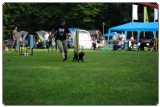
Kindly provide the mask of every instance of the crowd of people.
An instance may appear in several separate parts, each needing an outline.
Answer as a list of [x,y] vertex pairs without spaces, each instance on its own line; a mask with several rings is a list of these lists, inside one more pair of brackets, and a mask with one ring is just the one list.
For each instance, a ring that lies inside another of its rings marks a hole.
[[95,50],[99,49],[100,48],[104,48],[108,47],[106,45],[107,42],[109,47],[109,44],[112,44],[112,50],[114,51],[123,50],[121,51],[128,50],[135,50],[136,47],[137,50],[144,51],[145,46],[147,48],[149,49],[147,50],[153,50],[157,51],[158,47],[158,37],[157,35],[156,39],[147,39],[147,40],[143,37],[144,38],[140,39],[138,44],[137,46],[137,41],[134,36],[133,33],[130,38],[131,39],[126,39],[126,35],[125,37],[124,32],[122,32],[119,34],[116,32],[114,32],[114,33],[111,40],[107,41],[106,39],[105,41],[105,38],[101,36],[98,38],[100,38],[99,41],[100,41],[99,43],[96,37],[93,37],[92,42],[92,49]]
[[[57,51],[57,46],[62,57],[63,62],[64,61],[68,60],[67,59],[68,46],[70,48],[74,48],[73,38],[69,37],[71,36],[71,32],[69,30],[65,25],[65,19],[61,19],[58,26],[53,29],[55,30],[51,31],[46,31],[44,35],[43,36],[44,41],[41,41],[41,37],[35,37],[35,40],[36,46],[41,46],[48,49],[49,52],[50,48],[55,48]],[[125,49],[125,45],[126,37],[124,34],[124,32],[121,32],[121,34],[119,34],[116,32],[114,32],[114,35],[112,37],[113,51],[117,51],[119,49],[123,50]],[[100,48],[106,47],[106,45],[107,41],[106,41],[105,37],[103,37],[97,32],[96,31],[96,36],[92,37],[92,49],[94,50],[98,50]],[[14,50],[17,51],[18,51],[18,38],[20,42],[22,39],[21,35],[18,31],[17,32],[18,28],[17,26],[14,26],[11,32],[11,36],[10,39],[12,42],[10,49],[12,50],[14,46]],[[129,48],[134,48],[134,47],[135,42],[133,34],[130,39],[131,44]],[[156,49],[159,49],[157,48],[158,46],[158,35],[155,41],[157,42],[153,42],[152,45],[155,46],[156,44]],[[141,39],[141,46],[140,44],[139,49],[143,46],[143,42]],[[144,50],[144,47],[141,49]],[[27,40],[27,37],[26,38]]]
[[116,51],[117,51],[120,47],[123,51],[125,47],[124,45],[126,38],[123,32],[122,31],[120,35],[117,34],[117,32],[114,32],[113,39],[112,37],[113,41],[113,50]]
[[[114,35],[112,37],[113,50],[116,51],[120,48],[123,50],[124,50],[124,45],[126,38],[123,32],[122,31],[120,35],[119,36],[117,32],[114,32]],[[93,46],[92,44],[93,50],[95,50],[101,48],[106,47],[106,45],[107,41],[106,41],[105,37],[99,36],[98,35],[99,39],[98,41],[97,37],[93,37],[92,42]]]
[[96,37],[93,37],[92,42],[92,49],[94,50],[98,50],[99,48],[106,47],[106,39],[104,37],[100,37],[100,39],[98,41]]

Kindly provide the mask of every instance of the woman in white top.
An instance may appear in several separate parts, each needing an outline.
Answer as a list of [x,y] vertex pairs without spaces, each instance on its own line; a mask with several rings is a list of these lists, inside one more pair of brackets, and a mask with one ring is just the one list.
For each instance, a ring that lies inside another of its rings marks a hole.
[[112,38],[113,45],[113,49],[114,51],[118,50],[118,45],[117,47],[118,41],[118,36],[117,32],[114,32],[114,34]]
[[130,46],[133,50],[134,46],[134,36],[132,35],[130,39],[131,41],[131,46]]

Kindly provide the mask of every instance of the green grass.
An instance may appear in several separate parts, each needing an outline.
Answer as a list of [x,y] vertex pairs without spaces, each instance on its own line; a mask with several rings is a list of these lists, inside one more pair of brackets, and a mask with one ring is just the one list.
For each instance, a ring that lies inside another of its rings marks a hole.
[[158,53],[156,52],[144,51],[146,52],[136,51],[124,51],[126,52],[118,51],[119,52],[109,51],[103,52],[99,50],[98,51],[88,50],[85,51],[84,62],[72,62],[73,50],[69,50],[68,55],[68,60],[65,62],[62,61],[61,56],[59,52],[46,52],[48,51],[43,49],[39,50],[34,50],[34,55],[26,57],[27,56],[19,56],[14,52],[4,52],[3,55],[3,103],[6,105],[154,105],[158,104]]

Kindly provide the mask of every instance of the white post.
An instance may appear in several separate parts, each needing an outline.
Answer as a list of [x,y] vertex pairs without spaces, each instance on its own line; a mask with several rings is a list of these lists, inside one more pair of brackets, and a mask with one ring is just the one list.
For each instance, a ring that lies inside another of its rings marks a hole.
[[105,23],[103,21],[103,36],[104,34],[104,27]]

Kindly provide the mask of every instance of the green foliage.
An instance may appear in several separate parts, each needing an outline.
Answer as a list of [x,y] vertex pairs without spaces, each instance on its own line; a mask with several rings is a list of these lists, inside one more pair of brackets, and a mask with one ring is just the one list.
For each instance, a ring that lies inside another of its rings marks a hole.
[[[68,27],[75,27],[89,30],[92,29],[100,29],[102,32],[102,23],[105,23],[105,29],[121,24],[129,22],[132,20],[132,3],[7,3],[3,4],[3,28],[4,38],[8,38],[9,35],[11,30],[14,25],[18,26],[18,30],[30,31],[47,30],[52,30],[58,23],[59,19],[63,17],[66,18],[67,23],[66,23]],[[139,20],[137,21],[143,21],[143,6],[139,6]],[[148,8],[149,18],[150,21],[153,21],[153,10],[152,8]]]

